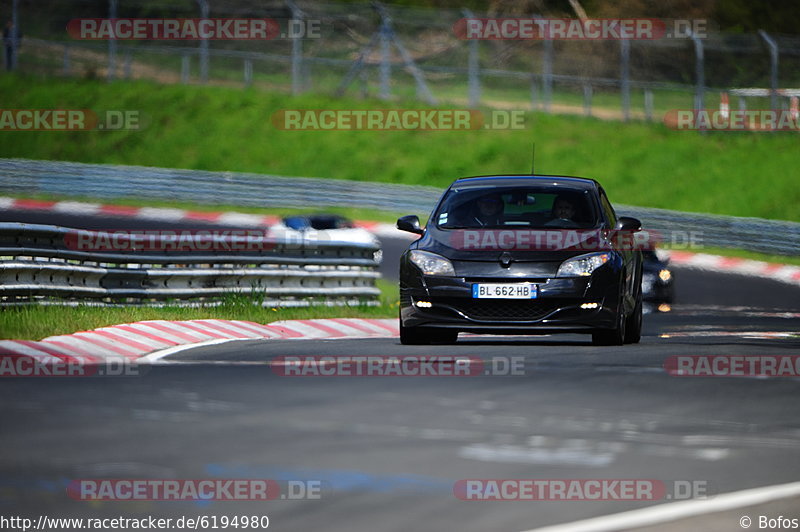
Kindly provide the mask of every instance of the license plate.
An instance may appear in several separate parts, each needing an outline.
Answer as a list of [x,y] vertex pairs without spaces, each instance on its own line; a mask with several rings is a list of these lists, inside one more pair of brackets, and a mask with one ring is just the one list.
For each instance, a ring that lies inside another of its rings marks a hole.
[[504,299],[530,299],[537,298],[538,294],[538,285],[527,283],[499,284],[481,284],[472,284],[472,298],[479,298]]

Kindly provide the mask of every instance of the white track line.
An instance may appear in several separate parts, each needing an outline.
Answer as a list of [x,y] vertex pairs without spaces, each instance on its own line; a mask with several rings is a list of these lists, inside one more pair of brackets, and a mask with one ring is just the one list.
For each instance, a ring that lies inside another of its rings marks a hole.
[[708,499],[683,501],[657,505],[641,509],[529,530],[524,532],[562,532],[591,531],[595,532],[625,530],[653,525],[701,515],[715,513],[757,505],[780,499],[800,496],[800,482],[789,483],[750,489],[724,494]]
[[62,201],[55,204],[52,210],[56,212],[77,215],[86,215],[93,216],[98,214],[102,206],[96,203],[90,203],[71,201]]
[[262,226],[264,221],[264,216],[260,215],[232,212],[225,212],[220,215],[215,222],[216,223],[226,225],[231,225],[241,227],[255,227]]
[[181,221],[186,215],[186,211],[181,209],[146,207],[141,207],[136,216],[138,218],[166,221]]
[[185,350],[238,341],[247,341],[262,340],[265,338],[224,338],[220,339],[216,339],[195,343],[175,346],[157,351],[136,359],[136,364],[148,364],[159,363],[161,359],[168,356]]

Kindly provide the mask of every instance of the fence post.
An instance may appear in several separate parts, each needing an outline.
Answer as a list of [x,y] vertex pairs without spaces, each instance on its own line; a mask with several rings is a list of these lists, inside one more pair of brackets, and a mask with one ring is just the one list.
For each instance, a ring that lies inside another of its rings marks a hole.
[[390,59],[390,30],[388,21],[384,13],[380,12],[381,19],[380,36],[381,61],[380,66],[380,86],[379,97],[384,100],[389,99],[391,95],[390,88],[391,66]]
[[124,75],[125,79],[131,79],[132,75],[132,54],[130,50],[125,50],[124,71]]
[[689,30],[690,36],[694,44],[696,59],[696,90],[694,108],[697,111],[704,109],[704,55],[704,50],[702,42],[694,33]]
[[653,92],[649,89],[645,89],[644,94],[645,117],[647,121],[653,121]]
[[68,43],[64,45],[63,64],[63,72],[64,76],[69,76],[71,73],[70,50],[70,44]]
[[189,80],[190,60],[189,54],[185,53],[182,55],[181,66],[181,84],[187,84]]
[[369,93],[368,88],[368,76],[366,70],[362,70],[359,75],[359,82],[361,98],[366,99]]
[[627,122],[630,117],[630,45],[630,41],[627,39],[620,39],[620,55],[621,85],[621,101],[623,116],[623,120]]
[[771,86],[770,105],[772,110],[777,110],[778,106],[777,100],[778,98],[778,75],[779,53],[779,48],[776,42],[763,30],[759,30],[759,34],[769,47],[770,53],[770,82]]
[[587,83],[583,85],[583,94],[584,100],[583,104],[584,110],[584,115],[588,117],[592,115],[592,102],[593,90],[590,84]]
[[548,29],[548,31],[544,38],[543,71],[542,79],[543,85],[543,100],[545,112],[550,112],[552,96],[553,75],[552,71],[553,53],[553,43]]
[[[207,83],[209,71],[209,43],[207,38],[202,38],[200,45],[200,79],[201,83]],[[207,19],[209,16],[209,7],[208,0],[197,0],[200,8],[202,19]]]
[[[705,108],[704,99],[704,91],[705,87],[704,74],[704,50],[702,42],[691,30],[687,30],[694,44],[696,59],[696,90],[694,106],[694,111],[700,111]],[[706,129],[700,129],[700,134],[706,134]]]
[[18,5],[18,0],[13,0],[12,5],[12,27],[9,36],[11,40],[10,45],[10,53],[6,58],[8,62],[6,66],[7,70],[11,71],[17,69],[18,45],[19,36]]
[[[111,81],[115,78],[116,70],[116,57],[117,45],[115,36],[113,31],[108,43],[108,63],[107,80]],[[117,19],[117,0],[109,0],[109,19]]]
[[[479,48],[479,41],[476,39],[471,39],[468,44],[469,48],[468,69],[469,107],[476,108],[480,105],[480,92],[481,94],[480,79]],[[463,9],[464,16],[469,19],[474,18],[473,13],[468,9]]]
[[530,92],[531,100],[531,109],[536,110],[540,104],[539,99],[538,80],[536,75],[532,73],[531,78]]
[[244,60],[244,80],[245,86],[250,86],[252,82],[252,75],[253,69],[252,64],[252,60],[248,58]]
[[[297,95],[302,92],[304,83],[303,76],[302,38],[291,34],[291,28],[287,28],[292,45],[291,50],[291,65],[292,87],[292,94]],[[293,0],[285,0],[292,13],[292,20],[289,25],[295,24],[303,19],[303,13],[298,7]]]

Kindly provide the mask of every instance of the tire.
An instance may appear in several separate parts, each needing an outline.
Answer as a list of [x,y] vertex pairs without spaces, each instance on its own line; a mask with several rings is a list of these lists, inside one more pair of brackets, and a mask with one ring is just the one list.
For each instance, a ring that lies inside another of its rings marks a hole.
[[454,329],[440,329],[438,330],[431,331],[432,335],[432,343],[449,345],[450,344],[454,344],[457,342],[458,334],[458,330]]
[[401,320],[399,329],[401,345],[426,345],[430,344],[430,340],[423,330],[417,327],[404,327]]
[[641,290],[638,295],[635,307],[632,313],[626,320],[624,343],[629,344],[639,343],[641,336],[643,307]]
[[619,308],[617,316],[617,326],[613,329],[605,329],[596,331],[592,333],[592,344],[598,346],[619,346],[625,344],[627,321],[624,314],[624,307],[620,298]]
[[401,320],[400,325],[400,340],[402,345],[419,345],[442,344],[452,344],[456,343],[458,335],[458,331],[454,329],[438,329],[414,327],[404,327]]

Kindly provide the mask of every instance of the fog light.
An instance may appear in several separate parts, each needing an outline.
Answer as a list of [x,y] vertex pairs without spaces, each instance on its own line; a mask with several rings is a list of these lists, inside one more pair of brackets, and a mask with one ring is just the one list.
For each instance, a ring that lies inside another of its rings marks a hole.
[[669,304],[665,303],[661,303],[658,307],[658,311],[661,312],[669,312],[671,311],[671,307]]
[[599,303],[594,302],[596,303],[585,303],[580,305],[581,310],[582,309],[595,309],[599,307]]
[[418,301],[414,303],[416,304],[415,305],[420,308],[430,308],[432,307],[432,303],[431,302],[423,301]]
[[672,275],[670,271],[666,269],[662,269],[659,273],[659,277],[663,282],[667,282],[671,279]]

